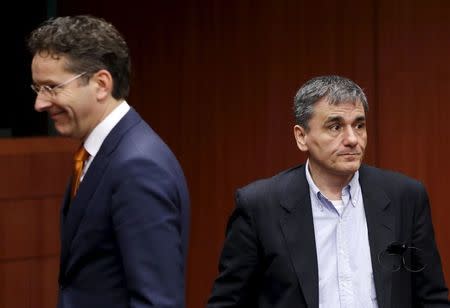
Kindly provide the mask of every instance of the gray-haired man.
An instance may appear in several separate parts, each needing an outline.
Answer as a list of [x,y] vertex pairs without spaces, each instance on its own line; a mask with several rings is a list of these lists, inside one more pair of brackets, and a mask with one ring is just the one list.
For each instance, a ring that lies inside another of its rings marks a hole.
[[296,119],[294,134],[298,148],[309,155],[307,162],[267,179],[257,181],[237,191],[236,208],[229,221],[226,238],[219,266],[219,275],[215,282],[207,308],[231,307],[288,308],[312,307],[347,308],[449,307],[448,294],[434,237],[427,194],[422,184],[401,174],[382,170],[362,164],[367,141],[366,118],[368,107],[366,96],[359,86],[349,79],[338,76],[323,76],[312,79],[302,86],[296,95],[294,107]]

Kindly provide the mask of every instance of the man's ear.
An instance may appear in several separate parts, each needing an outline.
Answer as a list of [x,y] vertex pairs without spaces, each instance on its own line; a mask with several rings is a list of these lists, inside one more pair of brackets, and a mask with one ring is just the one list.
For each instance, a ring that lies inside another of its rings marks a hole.
[[308,147],[306,142],[307,134],[306,129],[303,127],[299,125],[295,125],[294,128],[294,134],[297,146],[302,152],[304,152],[308,151]]
[[112,93],[113,85],[113,81],[112,76],[107,70],[103,69],[97,72],[93,75],[91,79],[95,82],[96,88],[96,90],[97,100],[101,102],[105,101]]

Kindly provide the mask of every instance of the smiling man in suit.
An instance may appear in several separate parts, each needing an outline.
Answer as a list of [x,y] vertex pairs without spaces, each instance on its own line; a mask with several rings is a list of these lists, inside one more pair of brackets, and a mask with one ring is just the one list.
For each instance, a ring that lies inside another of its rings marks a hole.
[[104,20],[90,16],[52,18],[31,33],[28,44],[33,55],[32,66],[33,89],[36,93],[35,109],[39,112],[48,112],[59,134],[80,140],[79,170],[72,177],[64,198],[61,216],[61,251],[58,308],[139,308],[154,307],[177,308],[184,307],[185,267],[188,237],[189,203],[187,187],[181,167],[168,147],[125,100],[129,91],[130,61],[127,44],[117,30]]
[[351,80],[338,76],[321,76],[306,82],[297,93],[294,104],[296,122],[294,134],[298,148],[309,155],[307,162],[267,179],[257,181],[237,191],[236,208],[228,222],[226,238],[219,265],[219,275],[215,282],[207,308],[239,307],[246,308],[299,308],[303,307],[348,308],[450,307],[439,256],[434,237],[427,194],[422,184],[401,174],[362,165],[367,139],[366,128],[367,100],[361,88]]

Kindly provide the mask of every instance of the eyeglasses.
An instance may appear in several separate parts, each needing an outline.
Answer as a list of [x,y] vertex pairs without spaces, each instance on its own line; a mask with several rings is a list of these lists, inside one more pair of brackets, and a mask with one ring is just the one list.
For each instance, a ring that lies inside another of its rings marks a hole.
[[395,272],[399,271],[402,267],[408,271],[415,273],[423,271],[427,265],[423,261],[425,254],[422,249],[413,246],[409,246],[405,243],[393,242],[385,249],[378,254],[378,261],[381,266],[388,271]]
[[42,94],[52,96],[54,96],[58,93],[54,90],[56,90],[63,87],[73,81],[81,77],[87,73],[88,72],[83,72],[59,84],[54,86],[44,85],[39,85],[33,84],[32,83],[31,88],[37,95]]

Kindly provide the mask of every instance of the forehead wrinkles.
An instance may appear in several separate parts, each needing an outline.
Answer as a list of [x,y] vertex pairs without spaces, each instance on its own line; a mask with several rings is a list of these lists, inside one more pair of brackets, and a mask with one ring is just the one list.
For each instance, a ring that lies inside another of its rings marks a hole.
[[318,101],[314,105],[314,107],[321,107],[324,109],[336,110],[341,109],[352,109],[350,110],[359,109],[363,111],[364,111],[364,107],[362,103],[358,100],[335,101],[329,99],[329,98],[325,97]]
[[365,119],[365,112],[363,106],[360,102],[355,103],[351,102],[340,103],[336,105],[335,104],[331,104],[327,101],[320,101],[315,106],[313,115],[316,115],[320,118],[325,121],[336,120],[348,121],[361,120]]

